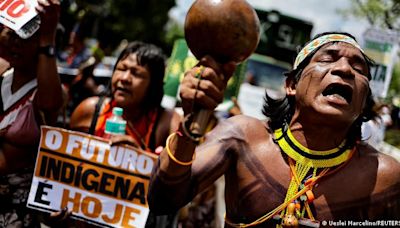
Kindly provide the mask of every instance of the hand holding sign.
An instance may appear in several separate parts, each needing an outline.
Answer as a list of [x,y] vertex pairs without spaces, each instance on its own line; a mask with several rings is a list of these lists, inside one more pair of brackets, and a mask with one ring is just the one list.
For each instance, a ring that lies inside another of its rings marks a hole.
[[110,146],[107,140],[84,133],[46,126],[42,126],[40,144],[31,188],[27,204],[27,207],[46,212],[52,212],[64,208],[61,212],[52,214],[47,220],[48,225],[56,226],[69,216],[74,219],[78,219],[101,226],[114,227],[144,227],[149,211],[146,198],[150,174],[158,156],[126,145]]
[[[200,136],[204,134],[208,118],[217,104],[222,101],[222,91],[226,87],[226,83],[233,72],[232,67],[227,66],[228,63],[233,64],[237,64],[245,60],[257,47],[259,40],[259,20],[255,11],[245,0],[196,0],[187,14],[185,24],[185,38],[192,53],[200,60],[199,64],[208,67],[204,69],[197,68],[186,75],[201,76],[196,79],[188,77],[181,87],[181,95],[183,102],[186,100],[195,105],[199,104],[204,108],[210,110],[201,110],[195,114],[194,120],[190,127],[190,132],[195,136]],[[189,104],[183,104],[185,113],[187,113]],[[202,58],[209,55],[206,59]],[[213,75],[218,77],[209,77]],[[186,84],[189,88],[185,87]]]
[[41,26],[43,28],[41,34],[44,34],[45,44],[50,43],[46,41],[52,38],[53,35],[55,38],[55,29],[57,25],[59,17],[60,11],[59,7],[60,3],[59,0],[37,0],[27,1],[9,0],[0,1],[0,23],[5,25],[15,31],[21,38],[26,39],[33,35]]
[[36,6],[36,10],[38,13],[41,19],[41,23],[39,33],[40,31],[40,41],[42,46],[51,44],[54,45],[56,33],[56,28],[59,20],[60,14],[60,1],[58,0],[38,0],[38,5]]

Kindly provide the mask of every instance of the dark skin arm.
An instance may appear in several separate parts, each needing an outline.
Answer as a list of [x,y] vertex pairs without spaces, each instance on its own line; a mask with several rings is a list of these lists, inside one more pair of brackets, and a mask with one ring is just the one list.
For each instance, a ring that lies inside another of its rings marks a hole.
[[[196,154],[193,162],[191,166],[182,166],[174,162],[170,158],[165,150],[160,154],[160,162],[153,172],[153,177],[149,192],[149,204],[152,211],[161,214],[176,211],[187,203],[198,194],[214,183],[217,179],[225,173],[234,160],[236,148],[233,138],[236,138],[230,133],[235,132],[232,122],[219,124],[213,131],[206,135],[205,142],[196,147]],[[182,136],[177,139],[172,139],[170,150],[174,151],[173,143],[178,148],[187,148],[193,146],[191,141],[186,140]],[[182,172],[185,168],[190,170]]]
[[[160,158],[159,163],[153,173],[148,199],[151,210],[161,214],[176,210],[188,202],[219,176],[225,174],[228,188],[226,190],[227,218],[236,223],[243,222],[249,223],[266,214],[280,205],[284,200],[290,180],[290,170],[286,158],[282,154],[279,147],[272,141],[271,132],[266,132],[264,126],[257,122],[234,117],[224,127],[220,126],[213,130],[202,145],[196,148],[196,157],[191,166],[180,165],[173,161],[164,150]],[[397,209],[392,205],[398,205],[399,185],[399,167],[398,163],[368,149],[360,148],[350,163],[338,172],[331,175],[322,180],[314,190],[316,214],[319,220],[336,220],[346,218],[369,218],[373,219],[398,214]],[[185,136],[174,136],[169,144],[172,155],[182,162],[191,162],[195,145]],[[191,103],[197,82],[193,77],[184,79],[181,86],[183,105],[186,114],[190,112]],[[202,102],[211,106],[213,104],[205,99],[195,103],[201,106]],[[194,70],[185,77],[194,76]],[[272,225],[272,220],[262,225]],[[205,93],[211,99],[213,93]]]
[[176,112],[172,110],[165,109],[161,114],[155,134],[156,140],[155,144],[157,145],[161,145],[165,146],[165,142],[167,137],[171,134],[178,130],[181,119],[182,119],[180,115]]
[[[51,124],[55,123],[59,111],[63,103],[63,96],[60,79],[57,70],[56,60],[55,57],[50,57],[39,53],[38,59],[37,74],[37,93],[34,100],[35,109],[39,111],[43,118],[44,124]],[[36,9],[40,16],[41,20],[41,24],[39,30],[39,47],[51,46],[55,46],[56,30],[60,15],[60,2],[57,0],[38,0],[38,5]],[[71,214],[65,209],[64,209],[59,212],[53,213],[50,215],[44,215],[43,222],[49,225],[63,220]]]
[[[34,100],[35,107],[39,110],[43,112],[46,124],[51,124],[55,122],[59,111],[63,103],[63,99],[60,79],[58,75],[55,57],[49,57],[43,54],[39,54],[38,58],[37,77],[38,86],[37,93]],[[38,0],[39,5],[36,8],[41,18],[41,25],[39,31],[39,46],[42,47],[50,45],[55,45],[56,28],[60,14],[60,4],[58,0],[50,0],[44,1]]]
[[84,132],[88,132],[90,127],[91,123],[95,110],[96,105],[99,101],[99,97],[92,97],[88,98],[83,101],[76,107],[71,116],[70,123],[70,128],[73,130]]
[[[196,144],[184,135],[172,137],[168,146],[175,158],[183,162],[191,161],[195,150],[196,149],[196,156],[192,165],[184,166],[176,163],[169,157],[166,149],[161,153],[159,166],[157,166],[153,173],[149,191],[149,203],[151,210],[157,213],[164,213],[174,211],[185,205],[188,202],[198,193],[210,185],[224,173],[229,165],[230,161],[229,156],[227,152],[230,145],[223,140],[219,140],[218,135],[225,135],[220,131],[226,131],[221,128],[217,127],[206,138],[204,143],[200,146],[196,148]],[[199,80],[195,77],[200,67],[195,67],[186,73],[180,88],[180,94],[185,115],[191,112],[192,104],[195,102],[194,106],[205,109],[212,110],[223,100],[223,92],[226,86],[226,82],[233,73],[235,66],[231,64],[222,65],[217,63],[210,57],[205,57],[200,62],[205,68],[202,74],[202,78],[197,93],[196,88]],[[196,99],[192,99],[196,95]],[[184,131],[180,128],[180,132]]]
[[[58,74],[57,72],[55,58],[46,56],[42,54],[37,54],[37,47],[46,44],[51,44],[54,40],[54,36],[59,15],[59,4],[57,0],[47,2],[39,1],[36,9],[40,16],[42,22],[39,31],[27,40],[20,38],[13,32],[9,29],[2,30],[2,44],[7,44],[6,47],[2,46],[1,49],[6,49],[5,54],[0,61],[1,72],[11,65],[14,69],[14,75],[12,84],[9,89],[16,91],[27,83],[35,78],[37,79],[37,89],[33,101],[33,108],[35,115],[36,125],[47,124],[54,124],[62,103],[62,92]],[[0,156],[0,173],[9,173],[24,167],[31,166],[34,156],[33,152],[36,148],[24,148],[20,145],[14,144],[6,138],[3,139],[6,128],[0,132],[0,137],[2,138]],[[20,64],[15,64],[13,60],[7,58],[9,52],[13,47],[9,47],[8,45],[15,45],[15,48],[29,46],[26,55],[33,58],[26,58],[22,60]]]

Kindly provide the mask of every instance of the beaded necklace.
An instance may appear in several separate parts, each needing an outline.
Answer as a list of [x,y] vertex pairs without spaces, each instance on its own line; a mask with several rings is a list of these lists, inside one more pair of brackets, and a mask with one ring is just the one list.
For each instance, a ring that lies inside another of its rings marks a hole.
[[[310,205],[314,199],[314,195],[312,190],[316,183],[323,177],[331,174],[337,171],[346,165],[356,150],[355,145],[352,150],[345,147],[347,141],[344,141],[336,148],[330,150],[322,151],[311,150],[301,145],[293,136],[290,130],[277,129],[274,133],[276,142],[284,153],[289,157],[289,163],[291,174],[291,179],[284,202],[276,208],[252,222],[247,224],[243,223],[232,223],[225,215],[225,222],[232,227],[250,227],[258,225],[272,218],[277,221],[277,227],[295,227],[300,224],[306,226],[315,227],[319,227],[319,221],[315,220]],[[306,176],[312,170],[312,175]],[[329,170],[336,166],[334,170]]]
[[[302,225],[319,225],[319,222],[315,220],[310,205],[314,199],[314,195],[312,189],[315,184],[315,181],[328,174],[331,168],[340,165],[335,171],[340,168],[350,159],[355,150],[355,146],[352,150],[345,147],[346,141],[344,141],[337,147],[331,150],[319,151],[309,149],[300,144],[293,136],[289,128],[285,132],[282,127],[274,132],[276,142],[284,153],[289,157],[289,164],[291,172],[291,179],[284,202],[287,203],[287,207],[281,211],[280,216],[276,216],[276,219],[284,226],[289,226],[293,223],[299,222],[308,223]],[[297,197],[297,193],[304,191],[305,193]],[[321,170],[318,175],[318,169]],[[307,190],[305,186],[309,186]],[[305,215],[307,213],[308,220]],[[310,172],[311,174],[307,176]]]
[[333,149],[329,150],[322,151],[312,150],[305,147],[298,142],[294,137],[288,128],[284,133],[283,129],[277,129],[274,133],[276,140],[282,151],[295,161],[302,166],[310,167],[315,168],[324,168],[337,166],[347,160],[352,149],[346,149],[345,145],[346,141],[344,141],[337,147]]

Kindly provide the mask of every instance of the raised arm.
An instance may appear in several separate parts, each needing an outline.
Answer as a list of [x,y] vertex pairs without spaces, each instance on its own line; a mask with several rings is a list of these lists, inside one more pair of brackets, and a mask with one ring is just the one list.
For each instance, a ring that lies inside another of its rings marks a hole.
[[[178,132],[173,134],[168,138],[166,147],[160,156],[158,165],[153,171],[148,197],[150,209],[156,213],[163,214],[178,210],[193,198],[197,194],[213,183],[217,178],[224,174],[229,165],[230,161],[229,148],[230,148],[229,141],[222,138],[225,137],[227,132],[226,127],[219,126],[207,135],[204,142],[196,148],[197,144],[193,136],[189,131],[190,118],[185,118],[179,128]],[[187,72],[181,84],[180,93],[185,116],[187,117],[191,114],[197,115],[195,110],[204,109],[212,110],[223,100],[223,92],[226,86],[226,83],[236,67],[232,64],[221,65],[217,63],[210,57],[206,57],[201,60],[199,65]]]
[[[56,60],[55,56],[51,56],[40,52],[38,59],[37,75],[38,87],[35,103],[37,107],[40,111],[43,111],[46,123],[54,123],[57,117],[59,111],[63,103],[62,90],[59,76],[57,71]],[[39,0],[37,10],[41,19],[41,25],[39,31],[39,47],[46,47],[50,46],[54,47],[55,43],[56,29],[60,14],[60,5],[59,0]]]

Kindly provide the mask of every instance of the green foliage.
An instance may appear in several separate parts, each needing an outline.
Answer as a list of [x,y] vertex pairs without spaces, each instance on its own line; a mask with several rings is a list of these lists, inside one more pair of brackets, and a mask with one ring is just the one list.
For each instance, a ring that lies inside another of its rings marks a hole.
[[180,38],[184,38],[184,30],[182,26],[175,22],[170,22],[167,26],[167,32],[165,38],[166,43],[171,43],[171,44],[176,40]]
[[400,2],[397,0],[351,0],[352,7],[347,10],[342,10],[341,13],[346,16],[352,16],[360,18],[364,18],[368,20],[370,24],[375,26],[397,30],[400,30]]
[[400,129],[387,129],[385,133],[385,142],[400,149]]
[[400,94],[400,62],[397,62],[394,67],[391,81],[389,89],[388,96],[391,98]]

